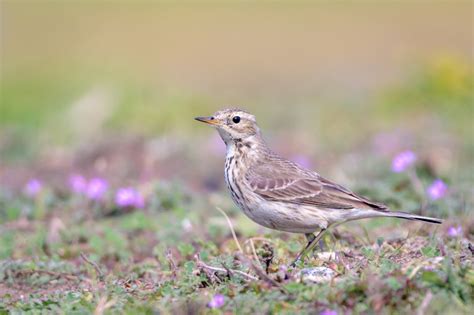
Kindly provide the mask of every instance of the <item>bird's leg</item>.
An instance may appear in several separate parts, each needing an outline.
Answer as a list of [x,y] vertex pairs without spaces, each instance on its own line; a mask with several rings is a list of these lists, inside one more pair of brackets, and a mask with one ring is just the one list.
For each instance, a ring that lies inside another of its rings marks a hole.
[[294,266],[295,263],[301,258],[303,254],[309,247],[312,244],[313,240],[317,237],[313,234],[315,233],[309,233],[305,234],[305,238],[306,237],[308,242],[307,244],[300,253],[299,253],[294,261],[290,266]]
[[327,229],[321,229],[321,231],[316,235],[312,234],[314,233],[305,234],[306,238],[308,239],[308,243],[305,247],[297,256],[290,266],[295,268],[296,263],[302,258],[303,258],[311,251],[312,251],[319,241],[323,235],[326,230]]
[[308,242],[306,245],[300,252],[295,259],[290,265],[292,267],[294,267],[296,264],[301,258],[308,248],[309,248],[313,241],[316,237],[314,234],[315,233],[308,233],[304,235],[306,236]]

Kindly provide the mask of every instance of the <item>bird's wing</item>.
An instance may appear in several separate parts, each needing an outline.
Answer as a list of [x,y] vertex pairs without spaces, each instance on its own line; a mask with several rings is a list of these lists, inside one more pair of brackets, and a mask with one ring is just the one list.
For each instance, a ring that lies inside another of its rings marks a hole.
[[295,164],[291,163],[286,167],[273,167],[263,164],[250,168],[246,174],[246,180],[252,190],[258,195],[267,200],[305,205],[309,205],[327,209],[372,209],[382,211],[387,211],[387,207],[381,204],[373,202],[363,197],[359,196],[342,186],[325,179],[318,174],[309,172],[298,168]]

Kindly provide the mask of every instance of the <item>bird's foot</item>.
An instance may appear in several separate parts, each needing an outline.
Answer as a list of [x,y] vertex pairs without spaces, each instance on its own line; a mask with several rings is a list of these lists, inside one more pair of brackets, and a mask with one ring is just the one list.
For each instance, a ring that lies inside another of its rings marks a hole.
[[289,266],[291,268],[296,268],[299,263],[304,263],[304,260],[309,253],[311,251],[309,251],[306,249],[305,249],[297,255],[297,256]]
[[299,254],[296,259],[288,266],[291,268],[295,268],[297,264],[301,259],[301,257]]
[[302,259],[304,259],[308,253],[312,252],[315,247],[323,235],[326,230],[327,229],[322,229],[317,235],[311,234],[306,234],[307,240],[308,238],[308,243],[303,250],[299,253],[295,259],[290,265],[291,268],[295,268],[297,263]]

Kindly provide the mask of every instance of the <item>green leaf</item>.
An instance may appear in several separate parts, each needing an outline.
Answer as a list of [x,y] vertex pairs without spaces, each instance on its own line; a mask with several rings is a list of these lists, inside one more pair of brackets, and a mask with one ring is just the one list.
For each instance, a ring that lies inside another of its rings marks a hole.
[[395,263],[389,259],[385,258],[383,258],[381,259],[380,270],[382,274],[387,274],[399,268],[400,267],[399,264]]
[[192,244],[186,243],[181,243],[178,245],[178,249],[181,255],[186,257],[191,255],[193,254],[195,250]]
[[382,244],[384,243],[384,238],[382,237],[378,237],[377,240],[377,244],[379,247],[383,245]]
[[403,286],[398,280],[398,279],[394,277],[390,277],[385,280],[388,286],[393,290],[398,290],[402,288]]
[[366,257],[366,258],[371,259],[375,257],[375,253],[373,249],[369,247],[365,247],[361,249],[362,254]]
[[19,218],[21,213],[21,209],[17,207],[8,207],[6,210],[6,216],[7,220],[15,220]]
[[440,253],[438,248],[434,246],[430,245],[426,246],[421,249],[421,252],[424,256],[429,257],[435,257],[440,256]]
[[186,273],[191,274],[196,266],[195,267],[195,263],[192,261],[188,261],[184,263],[184,267],[186,271]]
[[474,271],[473,269],[469,269],[466,273],[465,276],[464,276],[468,284],[474,287]]
[[441,278],[436,272],[432,271],[424,271],[421,276],[421,279],[426,282],[430,283],[434,285],[442,285],[444,282]]

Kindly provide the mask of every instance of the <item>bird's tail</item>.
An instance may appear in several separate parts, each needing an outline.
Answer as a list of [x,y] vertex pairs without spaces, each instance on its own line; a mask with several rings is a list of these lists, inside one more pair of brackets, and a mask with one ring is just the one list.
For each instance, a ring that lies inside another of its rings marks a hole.
[[443,221],[440,219],[429,217],[412,214],[403,212],[386,212],[385,211],[384,216],[391,217],[400,218],[410,220],[415,220],[422,221],[435,224],[442,224]]

